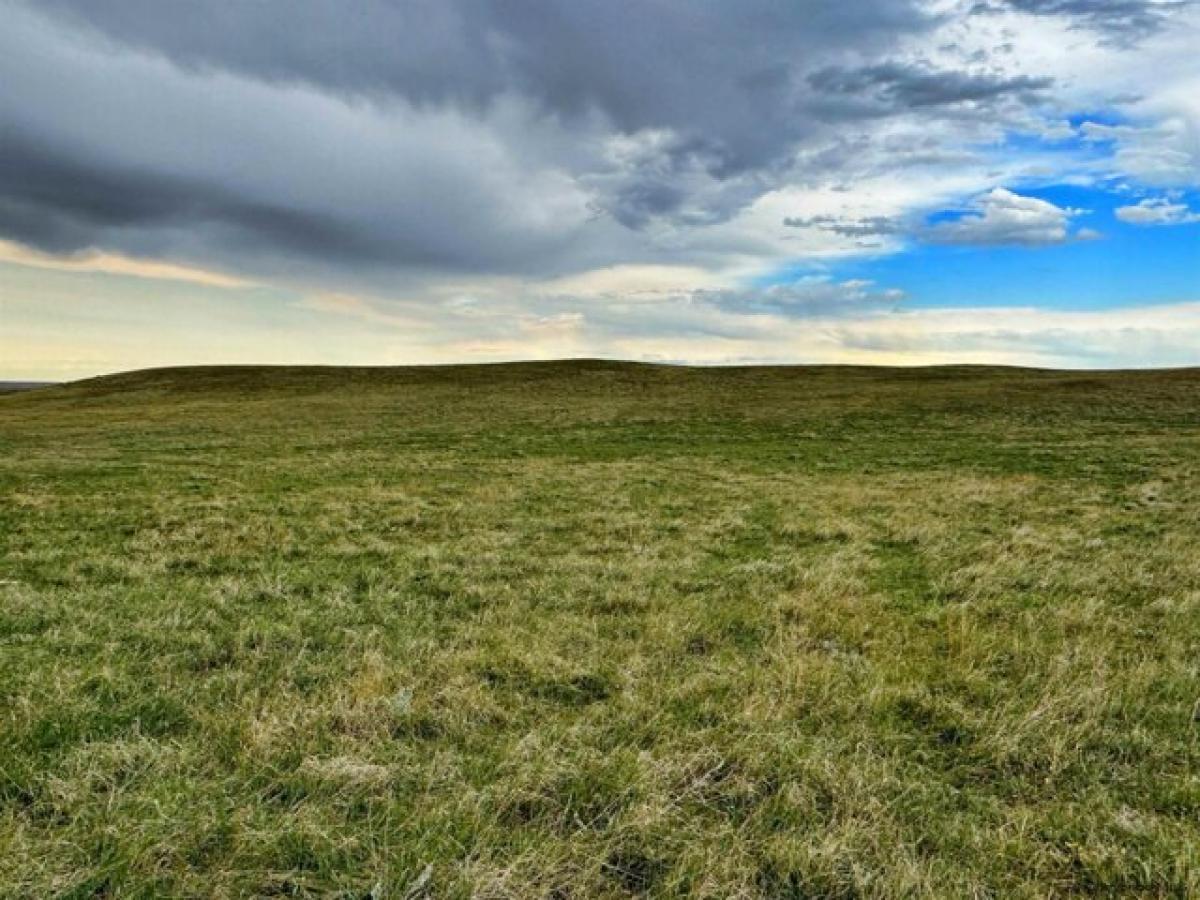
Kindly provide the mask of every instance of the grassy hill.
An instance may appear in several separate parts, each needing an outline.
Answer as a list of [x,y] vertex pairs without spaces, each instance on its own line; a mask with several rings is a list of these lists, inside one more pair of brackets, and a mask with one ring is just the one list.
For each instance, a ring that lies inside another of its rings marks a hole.
[[983,367],[699,369],[575,361],[485,366],[355,369],[236,367],[143,371],[0,396],[0,896],[623,897],[1191,896],[1200,883],[1200,371],[1073,373]]

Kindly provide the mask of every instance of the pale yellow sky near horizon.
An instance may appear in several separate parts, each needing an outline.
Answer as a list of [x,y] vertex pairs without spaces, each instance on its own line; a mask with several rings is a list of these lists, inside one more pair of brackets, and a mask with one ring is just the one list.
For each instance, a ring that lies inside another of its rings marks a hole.
[[[670,273],[650,272],[650,287],[636,304],[606,293],[598,280],[596,293],[569,311],[537,316],[505,305],[445,302],[399,303],[342,294],[321,294],[268,286],[184,266],[142,262],[108,254],[62,260],[0,244],[0,380],[67,380],[125,370],[174,365],[257,364],[390,365],[591,357],[702,364],[821,363],[912,365],[962,362],[1077,368],[1113,368],[1185,365],[1200,363],[1200,303],[1099,310],[1049,310],[1029,308],[894,309],[853,315],[806,317],[699,309],[687,293],[686,272],[674,273],[682,292],[668,291]],[[641,327],[663,311],[691,325],[669,335]],[[627,272],[617,283],[632,289]],[[587,281],[571,286],[586,293]],[[616,304],[619,316],[604,316]]]

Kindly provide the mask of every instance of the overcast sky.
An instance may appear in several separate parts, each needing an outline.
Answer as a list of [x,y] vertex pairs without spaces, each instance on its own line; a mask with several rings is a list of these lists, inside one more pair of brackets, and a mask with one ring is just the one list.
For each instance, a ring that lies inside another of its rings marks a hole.
[[582,356],[689,362],[987,362],[1090,367],[1200,364],[1200,4],[1191,0],[456,0],[0,0],[0,378],[67,378],[141,366],[225,362],[388,364]]

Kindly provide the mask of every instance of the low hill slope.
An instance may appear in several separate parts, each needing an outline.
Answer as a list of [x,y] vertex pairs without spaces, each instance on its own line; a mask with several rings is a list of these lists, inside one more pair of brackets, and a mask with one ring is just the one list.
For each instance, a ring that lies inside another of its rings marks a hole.
[[1200,896],[1200,668],[1200,371],[1076,373],[997,368],[690,368],[577,361],[486,366],[378,369],[232,367],[135,372],[0,397],[0,896],[677,897],[901,897]]

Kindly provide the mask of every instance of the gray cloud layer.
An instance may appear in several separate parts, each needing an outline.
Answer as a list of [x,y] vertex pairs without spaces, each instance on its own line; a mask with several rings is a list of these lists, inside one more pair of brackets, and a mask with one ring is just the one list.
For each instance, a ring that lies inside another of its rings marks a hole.
[[937,70],[925,65],[890,61],[854,69],[835,67],[822,69],[809,76],[809,83],[833,101],[827,108],[837,111],[856,109],[885,115],[903,110],[950,106],[958,104],[991,104],[1011,97],[1022,103],[1034,103],[1045,98],[1044,92],[1054,84],[1052,78],[1027,76],[1007,77],[984,71]]
[[[885,0],[710,3],[670,0],[631,4],[596,0],[514,3],[497,0],[269,0],[222,4],[155,0],[0,0],[0,236],[63,254],[91,247],[212,267],[254,276],[301,278],[340,284],[346,277],[403,289],[407,279],[460,274],[558,275],[619,263],[708,264],[714,257],[763,253],[753,236],[706,236],[777,187],[811,184],[872,157],[893,168],[962,158],[962,149],[860,130],[890,120],[984,128],[1046,102],[1056,85],[1051,76],[997,69],[977,57],[957,67],[925,59],[910,46],[946,23],[920,0]],[[1180,3],[1127,0],[1008,0],[987,5],[1067,18],[1107,36],[1139,37],[1161,28]],[[848,239],[896,233],[901,223],[884,216],[815,219],[798,216],[787,221]],[[987,209],[961,229],[992,227]]]
[[785,4],[756,0],[734,5],[666,0],[635,4],[585,0],[539,3],[507,3],[500,0],[364,0],[349,7],[340,0],[222,4],[218,16],[204,3],[163,3],[159,0],[50,0],[38,6],[53,10],[65,21],[90,28],[114,42],[158,53],[186,67],[221,70],[376,99],[400,98],[416,104],[453,104],[478,111],[502,96],[525,96],[543,111],[567,118],[600,112],[621,132],[668,128],[683,138],[674,153],[705,156],[705,164],[721,174],[760,164],[777,154],[777,128],[792,136],[803,124],[789,125],[787,106],[799,62],[840,50],[877,53],[935,22],[916,0],[875,0],[847,5],[805,0]]
[[992,0],[977,4],[976,11],[987,12],[1003,9],[1012,9],[1031,14],[1063,17],[1075,23],[1076,27],[1087,28],[1100,33],[1107,42],[1124,46],[1130,46],[1168,26],[1171,16],[1191,4],[1195,0]]

